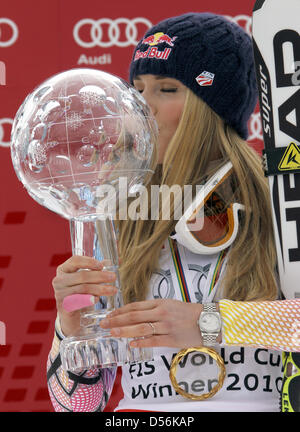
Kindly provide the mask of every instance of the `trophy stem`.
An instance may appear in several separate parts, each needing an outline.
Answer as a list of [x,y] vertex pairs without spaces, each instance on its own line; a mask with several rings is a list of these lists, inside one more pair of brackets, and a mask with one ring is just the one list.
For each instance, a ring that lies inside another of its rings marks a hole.
[[114,296],[108,297],[104,296],[100,298],[96,308],[102,310],[102,315],[110,312],[115,308],[120,308],[123,304],[123,298],[120,290],[119,263],[116,234],[113,219],[111,215],[100,215],[90,220],[74,219],[70,220],[70,230],[73,255],[90,256],[104,262],[103,270],[114,272],[116,275],[116,280],[115,284],[118,289],[118,293]]
[[77,372],[94,367],[111,367],[133,362],[147,361],[152,359],[152,349],[146,348],[136,348],[132,349],[129,345],[131,339],[110,337],[110,330],[103,330],[99,325],[100,321],[105,318],[107,314],[123,305],[123,298],[120,287],[119,266],[119,261],[116,235],[113,220],[110,215],[99,215],[88,220],[74,219],[70,220],[70,228],[72,248],[73,255],[90,256],[104,262],[104,270],[115,272],[116,276],[116,285],[119,291],[113,296],[103,296],[99,298],[99,301],[92,310],[83,310],[81,314],[79,334],[63,339],[61,343],[60,350],[63,368],[68,371]]

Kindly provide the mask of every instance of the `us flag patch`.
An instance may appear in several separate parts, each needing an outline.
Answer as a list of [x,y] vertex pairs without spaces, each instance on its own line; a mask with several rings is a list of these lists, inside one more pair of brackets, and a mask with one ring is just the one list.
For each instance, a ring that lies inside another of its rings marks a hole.
[[211,86],[213,83],[214,78],[215,74],[205,71],[204,70],[201,74],[196,77],[196,79],[197,83],[201,86]]

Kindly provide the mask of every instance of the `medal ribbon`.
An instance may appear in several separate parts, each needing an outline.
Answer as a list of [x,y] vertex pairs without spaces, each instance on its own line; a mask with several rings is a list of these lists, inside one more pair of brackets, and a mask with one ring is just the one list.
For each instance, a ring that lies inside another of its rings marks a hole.
[[[181,294],[182,301],[187,302],[191,302],[190,296],[182,262],[182,259],[180,255],[178,246],[176,240],[169,237],[168,240],[172,258]],[[219,279],[224,262],[227,254],[227,250],[225,250],[220,252],[214,269],[213,274],[209,288],[207,298],[212,297],[214,289],[216,286]]]

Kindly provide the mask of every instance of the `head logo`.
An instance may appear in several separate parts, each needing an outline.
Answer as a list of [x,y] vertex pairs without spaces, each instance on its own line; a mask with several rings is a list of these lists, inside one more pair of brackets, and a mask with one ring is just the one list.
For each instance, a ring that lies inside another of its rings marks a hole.
[[144,44],[146,44],[150,46],[154,46],[159,44],[161,43],[165,43],[172,47],[174,46],[174,43],[173,43],[176,39],[177,38],[176,36],[172,38],[168,35],[161,32],[159,32],[145,38],[142,42]]
[[201,86],[211,86],[213,83],[214,78],[215,74],[205,71],[204,70],[201,74],[196,77],[196,79],[197,83]]

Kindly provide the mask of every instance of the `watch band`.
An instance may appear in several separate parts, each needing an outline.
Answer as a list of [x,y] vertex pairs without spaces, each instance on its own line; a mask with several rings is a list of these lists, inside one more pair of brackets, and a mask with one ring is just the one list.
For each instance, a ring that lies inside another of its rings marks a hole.
[[[204,346],[209,347],[216,345],[216,341],[220,331],[221,331],[221,327],[218,332],[214,333],[208,332],[201,330],[200,326],[200,330]],[[215,303],[204,303],[203,306],[203,312],[217,313],[216,314],[220,317],[219,311],[218,311]]]
[[202,337],[203,341],[203,345],[208,347],[216,345],[216,340],[218,335],[207,334],[203,334]]
[[216,306],[216,304],[214,303],[204,303],[203,306],[203,311],[208,312],[218,312]]

